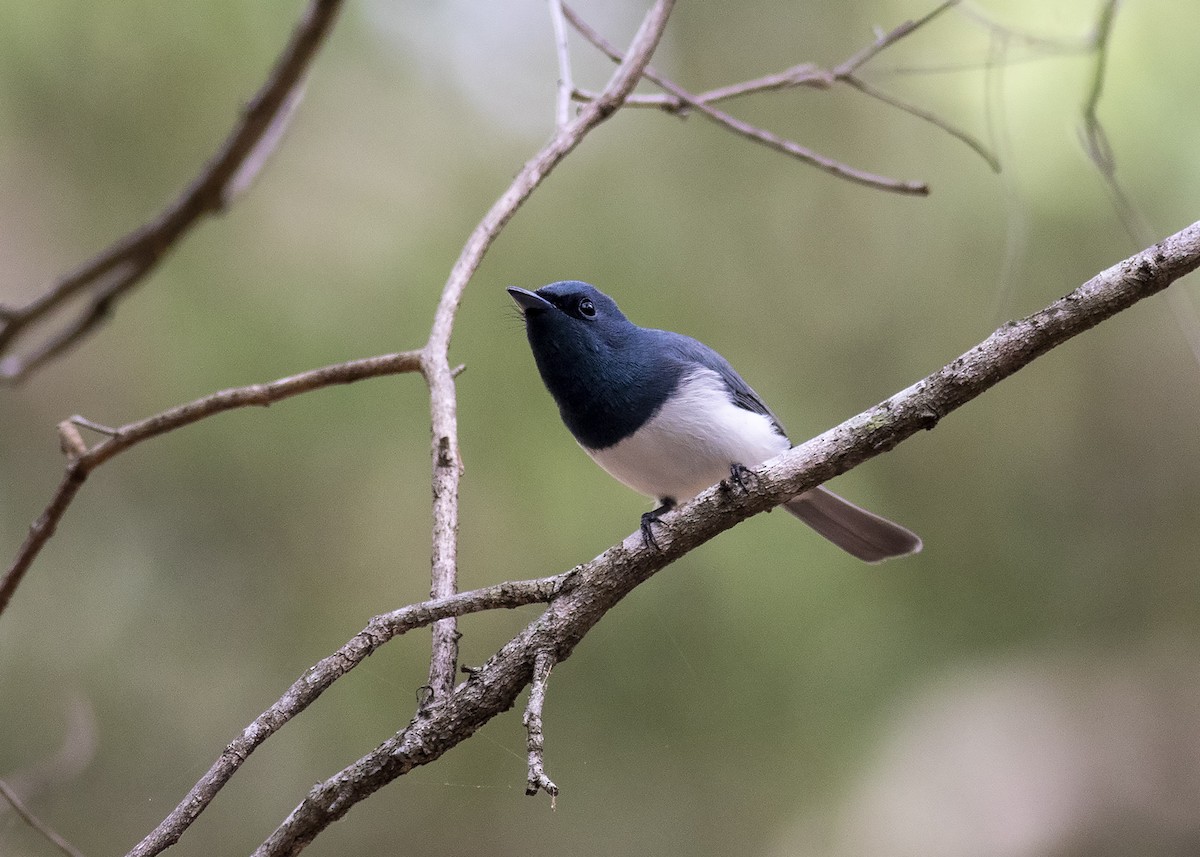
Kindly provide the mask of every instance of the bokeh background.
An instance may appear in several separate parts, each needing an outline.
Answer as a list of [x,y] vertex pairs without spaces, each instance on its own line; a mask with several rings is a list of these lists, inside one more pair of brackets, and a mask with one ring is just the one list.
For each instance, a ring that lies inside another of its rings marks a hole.
[[[370,798],[311,845],[312,855],[1021,855],[1194,854],[1200,846],[1200,370],[1188,343],[1195,279],[1178,284],[1182,309],[1155,298],[1051,354],[926,433],[836,481],[837,490],[918,530],[927,546],[919,557],[868,569],[777,514],[750,520],[662,573],[616,608],[553,675],[547,708],[548,770],[564,790],[556,809],[525,797],[520,711],[496,719],[470,741]],[[762,95],[732,106],[737,114],[862,168],[931,182],[929,199],[901,198],[842,182],[692,118],[629,110],[600,128],[559,168],[507,228],[469,287],[455,333],[463,456],[462,587],[560,572],[629,534],[647,503],[605,476],[574,445],[540,383],[503,286],[585,278],[615,295],[632,319],[693,334],[725,353],[800,439],[820,432],[937,369],[1009,318],[1036,310],[1135,249],[1076,136],[1095,58],[994,36],[957,11],[877,59],[863,76],[996,144],[1003,174],[938,129],[847,90]],[[88,856],[124,853],[160,820],[248,721],[370,617],[428,593],[428,402],[419,378],[402,375],[219,417],[143,445],[95,473],[0,622],[0,774]],[[287,139],[252,189],[224,217],[201,225],[93,338],[19,387],[0,390],[0,553],[10,558],[62,473],[54,423],[73,413],[116,425],[213,391],[423,343],[441,285],[469,230],[552,129],[555,69],[546,4],[354,0],[320,56]],[[98,3],[9,0],[0,32],[0,300],[17,303],[152,215],[196,173],[263,78],[303,6],[298,0]],[[1200,213],[1200,20],[1189,2],[1161,0],[1120,9],[1101,110],[1127,193],[1159,236],[1183,227]],[[249,853],[309,789],[407,723],[426,670],[427,632],[391,643],[259,750],[172,853],[199,855]],[[811,61],[831,66],[930,3],[855,2],[680,3],[655,65],[696,91]],[[973,6],[1026,33],[1079,44],[1095,22],[1096,1],[1024,1]],[[536,614],[532,609],[464,620],[463,662],[480,663]],[[582,2],[580,12],[617,41],[630,37],[643,4]],[[55,850],[0,807],[0,854],[46,856]],[[610,67],[573,40],[578,82],[599,89]]]

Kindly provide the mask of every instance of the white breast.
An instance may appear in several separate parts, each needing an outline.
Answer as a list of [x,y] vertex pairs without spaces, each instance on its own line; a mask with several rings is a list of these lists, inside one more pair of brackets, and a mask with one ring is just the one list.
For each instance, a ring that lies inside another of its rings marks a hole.
[[600,450],[584,450],[608,473],[628,487],[658,500],[670,498],[681,504],[729,475],[731,465],[736,463],[752,467],[790,448],[788,440],[779,434],[768,417],[739,407],[732,402],[722,379],[713,370],[699,369],[682,380],[673,398],[636,432],[613,446]]

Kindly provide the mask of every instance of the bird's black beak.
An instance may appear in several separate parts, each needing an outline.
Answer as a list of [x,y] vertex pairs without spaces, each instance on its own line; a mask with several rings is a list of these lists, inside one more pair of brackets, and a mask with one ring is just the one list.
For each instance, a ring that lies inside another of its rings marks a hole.
[[538,312],[553,309],[554,305],[535,293],[518,287],[508,287],[507,292],[526,316],[533,312]]

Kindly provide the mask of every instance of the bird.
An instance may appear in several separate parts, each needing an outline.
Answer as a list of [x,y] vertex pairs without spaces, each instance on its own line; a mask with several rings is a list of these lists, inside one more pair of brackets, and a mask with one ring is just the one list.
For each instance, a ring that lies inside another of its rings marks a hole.
[[[617,481],[658,502],[658,507],[642,515],[640,528],[645,542],[657,548],[653,530],[663,514],[719,482],[746,488],[751,468],[793,447],[779,420],[759,396],[718,352],[688,335],[636,325],[625,316],[612,298],[584,281],[558,281],[532,291],[513,286],[506,289],[522,314],[527,337],[540,376],[558,407],[563,422],[585,452]],[[820,486],[784,502],[784,508],[835,545],[869,564],[921,551],[922,540],[907,528],[866,510]]]

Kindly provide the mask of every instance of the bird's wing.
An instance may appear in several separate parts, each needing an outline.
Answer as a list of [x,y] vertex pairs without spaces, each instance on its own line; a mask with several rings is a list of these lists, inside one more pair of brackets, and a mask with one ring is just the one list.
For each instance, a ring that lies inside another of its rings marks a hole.
[[772,423],[780,435],[786,438],[786,432],[780,421],[761,398],[737,372],[725,358],[708,346],[688,336],[667,331],[657,331],[664,337],[664,344],[677,354],[684,361],[697,363],[717,373],[725,384],[735,405],[749,411],[766,416]]

